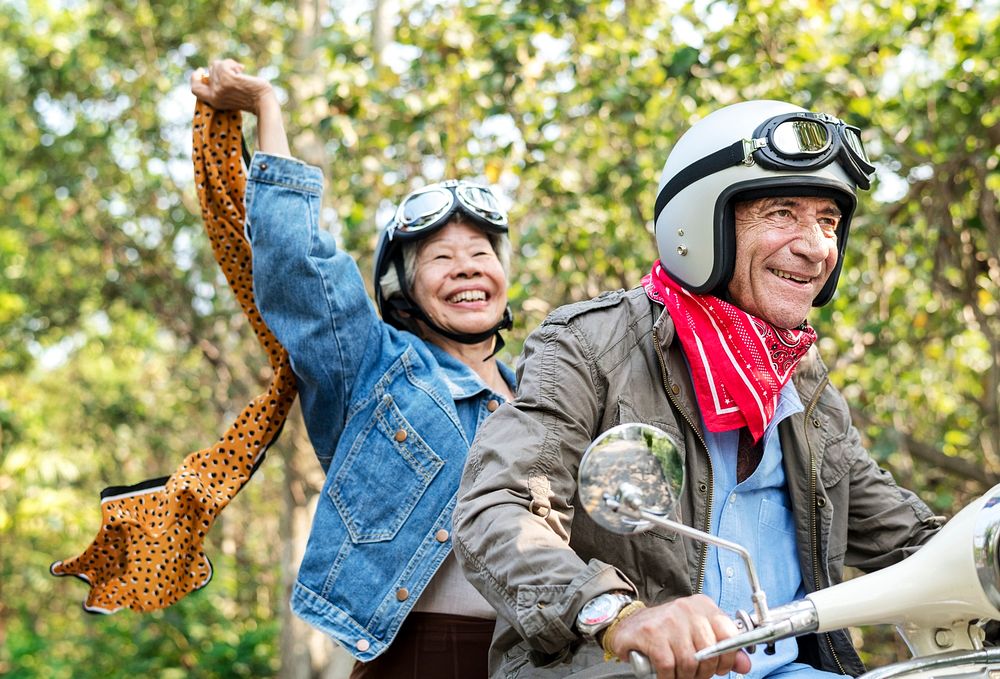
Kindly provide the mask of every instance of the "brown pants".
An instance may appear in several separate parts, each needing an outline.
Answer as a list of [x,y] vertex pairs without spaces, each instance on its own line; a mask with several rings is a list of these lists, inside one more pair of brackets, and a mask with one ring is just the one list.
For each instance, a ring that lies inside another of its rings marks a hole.
[[474,617],[428,613],[411,613],[404,622],[397,637],[383,654],[368,663],[356,662],[349,679],[487,679],[487,656],[496,622]]

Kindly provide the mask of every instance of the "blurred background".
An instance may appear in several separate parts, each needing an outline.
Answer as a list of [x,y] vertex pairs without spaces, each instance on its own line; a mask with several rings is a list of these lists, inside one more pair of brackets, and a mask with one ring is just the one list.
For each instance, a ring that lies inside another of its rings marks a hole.
[[[847,396],[874,456],[945,516],[1000,480],[1000,170],[1000,28],[998,0],[780,0],[713,1],[649,0],[329,0],[201,2],[194,0],[0,0],[0,674],[9,677],[345,677],[347,655],[289,614],[288,599],[322,477],[296,412],[257,474],[216,523],[206,544],[216,572],[209,586],[160,613],[89,616],[80,610],[85,584],[48,575],[49,563],[81,553],[98,530],[100,490],[170,473],[186,454],[209,445],[269,379],[268,365],[210,253],[192,183],[190,71],[229,56],[279,85],[294,153],[325,171],[324,224],[369,272],[376,235],[395,201],[416,185],[458,174],[495,183],[509,205],[517,254],[511,295],[517,321],[503,358],[515,362],[524,337],[555,306],[637,283],[656,256],[650,224],[659,172],[677,135],[719,105],[771,97],[838,115],[861,128],[879,174],[854,223],[837,299],[811,317],[835,382]],[[875,666],[906,654],[889,629],[854,632],[866,659]]]

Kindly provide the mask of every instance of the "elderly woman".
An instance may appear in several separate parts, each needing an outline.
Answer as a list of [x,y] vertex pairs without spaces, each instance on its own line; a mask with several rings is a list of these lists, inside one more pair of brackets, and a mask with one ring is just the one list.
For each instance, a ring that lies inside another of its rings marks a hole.
[[506,284],[510,249],[507,218],[489,187],[454,179],[419,189],[404,198],[378,243],[374,282],[376,306],[370,301],[356,263],[318,224],[323,177],[320,170],[291,157],[277,98],[269,82],[244,73],[241,64],[226,59],[191,77],[191,92],[216,108],[247,111],[258,118],[258,151],[252,160],[247,187],[247,235],[253,249],[255,296],[264,319],[291,356],[309,436],[326,477],[291,602],[294,612],[344,645],[358,660],[351,677],[486,677],[486,657],[494,625],[495,611],[464,579],[451,552],[451,513],[468,448],[481,422],[514,392],[514,373],[495,358],[501,331],[511,325]]

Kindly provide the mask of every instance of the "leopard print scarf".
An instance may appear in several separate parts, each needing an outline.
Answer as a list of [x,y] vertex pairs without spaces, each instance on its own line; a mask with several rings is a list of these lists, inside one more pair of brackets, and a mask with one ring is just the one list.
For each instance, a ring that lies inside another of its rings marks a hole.
[[276,439],[296,396],[296,385],[287,354],[265,324],[256,307],[252,289],[251,248],[243,236],[245,176],[241,163],[242,117],[238,111],[219,112],[199,100],[195,109],[193,131],[193,155],[195,178],[204,222],[216,259],[268,357],[274,375],[266,391],[252,400],[213,445],[188,455],[172,475],[127,486],[110,487],[101,492],[101,526],[91,545],[81,555],[53,563],[50,570],[56,576],[77,576],[91,587],[83,606],[87,612],[109,614],[124,608],[145,612],[165,608],[210,582],[213,568],[203,549],[204,538],[219,514],[248,481]]

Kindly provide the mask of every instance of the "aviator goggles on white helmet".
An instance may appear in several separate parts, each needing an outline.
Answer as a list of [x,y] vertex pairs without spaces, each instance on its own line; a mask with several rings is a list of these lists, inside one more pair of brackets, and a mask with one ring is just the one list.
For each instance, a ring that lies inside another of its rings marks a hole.
[[805,171],[822,168],[836,161],[861,190],[870,189],[870,176],[875,170],[864,148],[859,130],[828,114],[803,111],[774,116],[760,125],[750,139],[742,139],[691,164],[671,179],[658,194],[655,206],[654,221],[668,202],[684,188],[710,175],[730,167],[757,164],[766,169],[780,171]]
[[393,218],[388,227],[389,231],[387,235],[390,240],[397,237],[406,240],[419,233],[423,235],[447,223],[455,213],[460,211],[488,230],[497,233],[505,233],[508,229],[508,218],[492,190],[487,186],[462,180],[448,180],[421,188],[408,194],[400,203]]

